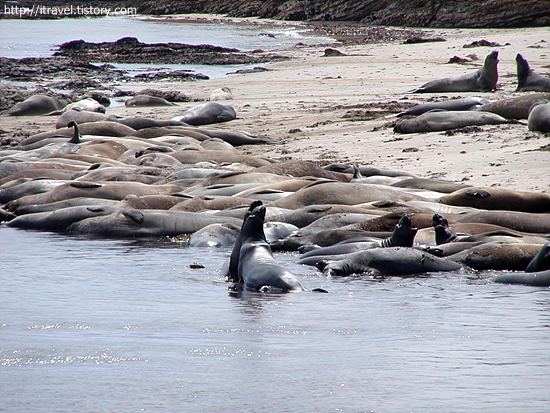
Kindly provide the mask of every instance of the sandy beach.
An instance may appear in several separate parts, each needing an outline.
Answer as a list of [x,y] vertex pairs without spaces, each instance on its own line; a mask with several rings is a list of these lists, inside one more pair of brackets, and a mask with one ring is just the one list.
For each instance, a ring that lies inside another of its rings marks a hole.
[[[550,32],[547,27],[518,29],[439,29],[421,30],[426,37],[443,37],[446,41],[403,45],[402,40],[376,44],[332,44],[313,46],[299,46],[279,53],[293,58],[287,61],[263,64],[269,71],[230,75],[217,79],[188,82],[169,82],[119,85],[120,89],[136,91],[147,88],[181,91],[198,101],[207,99],[213,89],[226,86],[232,90],[235,99],[230,102],[238,113],[238,119],[215,127],[241,130],[275,139],[277,144],[239,147],[239,152],[279,160],[296,159],[316,161],[322,164],[355,162],[359,164],[408,171],[423,177],[445,179],[477,186],[497,186],[518,190],[548,192],[550,188],[548,136],[528,131],[526,124],[488,125],[454,133],[434,132],[430,133],[398,134],[393,131],[396,118],[386,117],[418,103],[455,97],[480,96],[492,100],[522,95],[514,92],[517,85],[515,56],[520,52],[537,73],[548,75],[550,62]],[[492,50],[499,50],[499,79],[497,91],[493,93],[411,94],[406,92],[430,80],[457,75],[478,69]],[[54,129],[55,117],[2,117],[1,129],[8,132],[20,130],[27,133]],[[166,108],[127,108],[123,106],[107,108],[107,113],[168,119],[200,102],[189,102]],[[501,47],[462,48],[466,44],[482,39],[498,43]],[[343,56],[325,56],[326,47],[336,48]],[[469,59],[469,64],[448,63],[453,56]]]

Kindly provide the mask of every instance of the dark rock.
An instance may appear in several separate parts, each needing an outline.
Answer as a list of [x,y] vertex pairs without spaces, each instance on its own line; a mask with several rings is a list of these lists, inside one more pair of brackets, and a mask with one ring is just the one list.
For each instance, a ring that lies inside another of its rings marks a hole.
[[138,12],[152,14],[195,13],[210,13],[223,14],[235,17],[248,17],[252,16],[285,20],[335,21],[353,21],[385,26],[434,27],[469,27],[473,28],[492,27],[496,28],[537,27],[550,26],[550,10],[547,0],[469,0],[450,1],[446,0],[385,0],[348,1],[340,0],[247,0],[236,2],[229,2],[222,0],[175,1],[171,0],[130,0],[128,5],[138,7]]

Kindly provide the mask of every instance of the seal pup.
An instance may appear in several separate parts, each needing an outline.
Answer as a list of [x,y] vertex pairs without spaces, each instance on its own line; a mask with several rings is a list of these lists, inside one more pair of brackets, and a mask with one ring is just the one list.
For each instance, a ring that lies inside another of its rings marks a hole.
[[528,62],[518,53],[516,57],[517,74],[518,84],[516,92],[521,91],[550,92],[550,78],[541,75],[534,72],[529,66]]
[[296,276],[282,266],[278,265],[266,240],[263,227],[265,216],[266,208],[263,204],[254,209],[246,219],[241,230],[242,242],[239,253],[238,272],[238,277],[244,284],[247,288],[258,291],[261,291],[267,288],[273,288],[286,292],[304,291],[304,288]]
[[61,115],[66,112],[70,110],[80,111],[84,111],[100,113],[106,113],[106,107],[94,99],[92,98],[86,98],[79,101],[71,103],[65,106],[60,110],[53,111],[47,114],[48,116],[55,115]]
[[498,78],[498,51],[492,51],[486,58],[483,67],[474,72],[452,77],[435,80],[426,83],[420,87],[409,92],[410,93],[426,93],[449,92],[470,92],[474,91],[489,92],[496,89]]
[[530,109],[528,119],[528,129],[532,131],[542,132],[545,133],[550,132],[550,101],[544,101],[533,104]]
[[228,87],[221,87],[223,88],[218,88],[213,90],[210,95],[209,98],[210,101],[227,100],[231,100],[233,99],[233,95],[231,89]]

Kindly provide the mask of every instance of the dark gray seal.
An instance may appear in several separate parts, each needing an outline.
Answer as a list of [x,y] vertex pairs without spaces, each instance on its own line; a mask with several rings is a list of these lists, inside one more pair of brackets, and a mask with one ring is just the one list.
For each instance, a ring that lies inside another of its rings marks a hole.
[[405,213],[396,226],[391,236],[380,241],[365,241],[353,242],[345,241],[331,246],[319,248],[310,251],[303,254],[298,262],[300,264],[311,265],[315,265],[320,261],[329,257],[327,256],[334,256],[347,254],[372,248],[385,248],[401,246],[402,247],[412,247],[414,239],[418,229],[411,226],[411,218]]
[[528,121],[528,129],[532,131],[542,132],[545,133],[550,132],[550,102],[546,101],[545,102],[535,103],[531,108],[529,112]]
[[534,257],[528,265],[525,270],[527,272],[534,272],[550,270],[550,241],[549,243],[544,244],[537,255]]
[[398,117],[409,115],[417,116],[429,111],[436,109],[451,111],[464,111],[473,109],[481,105],[489,103],[489,100],[478,97],[466,97],[468,98],[453,99],[436,102],[430,102],[416,105],[396,115]]
[[238,273],[238,277],[244,284],[247,288],[258,291],[268,288],[274,288],[284,292],[303,291],[304,288],[296,276],[278,264],[274,258],[271,249],[266,241],[263,226],[266,210],[265,206],[261,205],[254,209],[247,218],[241,230],[242,238],[242,244],[239,252]]
[[224,105],[216,102],[207,102],[187,110],[172,118],[172,120],[184,122],[188,124],[197,126],[202,125],[218,123],[230,121],[236,119],[236,113],[233,107],[228,105]]
[[492,281],[497,283],[510,284],[519,284],[529,286],[547,287],[550,286],[550,270],[545,271],[537,272],[520,272],[500,274],[490,279]]
[[518,84],[516,91],[525,91],[546,92],[550,92],[550,78],[541,75],[534,72],[529,66],[528,62],[518,53],[516,57],[517,74]]
[[45,115],[51,112],[59,110],[66,106],[67,102],[44,94],[39,94],[30,97],[27,99],[14,105],[11,109],[2,113],[2,116],[36,116]]
[[474,72],[452,77],[435,80],[426,83],[419,88],[412,91],[409,93],[426,93],[449,92],[471,92],[475,91],[488,92],[495,90],[498,79],[498,51],[492,51],[486,58],[482,68]]
[[456,271],[462,268],[462,265],[430,254],[413,248],[399,247],[392,247],[388,248],[377,248],[350,254],[344,259],[336,261],[320,261],[318,267],[325,276],[344,276],[366,274],[375,276],[392,275],[411,275],[435,272]]
[[394,126],[394,132],[406,134],[411,133],[428,132],[443,131],[470,126],[507,124],[508,123],[519,123],[515,120],[510,120],[491,112],[471,111],[442,111],[434,110],[423,114],[415,118],[404,120]]

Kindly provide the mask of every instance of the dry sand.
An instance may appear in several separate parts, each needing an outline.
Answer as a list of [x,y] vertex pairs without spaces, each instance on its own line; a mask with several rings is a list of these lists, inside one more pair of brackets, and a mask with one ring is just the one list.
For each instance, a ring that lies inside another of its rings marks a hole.
[[[550,60],[550,30],[546,28],[526,28],[522,29],[439,29],[423,31],[433,37],[443,37],[447,41],[416,44],[391,43],[352,45],[330,45],[347,56],[324,57],[325,45],[310,47],[298,46],[280,53],[293,57],[293,60],[261,65],[273,71],[229,75],[222,78],[204,81],[134,85],[120,85],[121,89],[138,90],[151,87],[164,90],[177,89],[196,99],[207,99],[213,89],[225,86],[231,88],[235,99],[229,102],[236,108],[238,119],[215,127],[242,130],[277,140],[279,144],[239,147],[241,153],[278,159],[296,159],[318,161],[324,163],[356,163],[384,168],[404,170],[425,177],[432,177],[467,183],[476,186],[498,186],[519,190],[550,192],[550,152],[539,149],[549,144],[549,137],[528,131],[526,124],[512,124],[478,127],[474,131],[449,134],[439,132],[403,135],[392,132],[394,118],[384,118],[388,114],[417,103],[453,97],[480,96],[493,100],[521,95],[514,92],[517,84],[515,58],[520,52],[538,74],[548,75]],[[495,93],[409,94],[405,92],[430,80],[457,75],[476,70],[492,50],[499,50],[499,87]],[[190,102],[167,108],[109,108],[107,112],[130,116],[147,116],[165,120],[198,103]],[[1,118],[1,130],[49,130],[54,128],[55,119],[45,117]],[[466,44],[483,39],[499,43],[502,47],[462,48]],[[465,65],[447,63],[454,56],[465,57],[473,53],[480,59]]]

